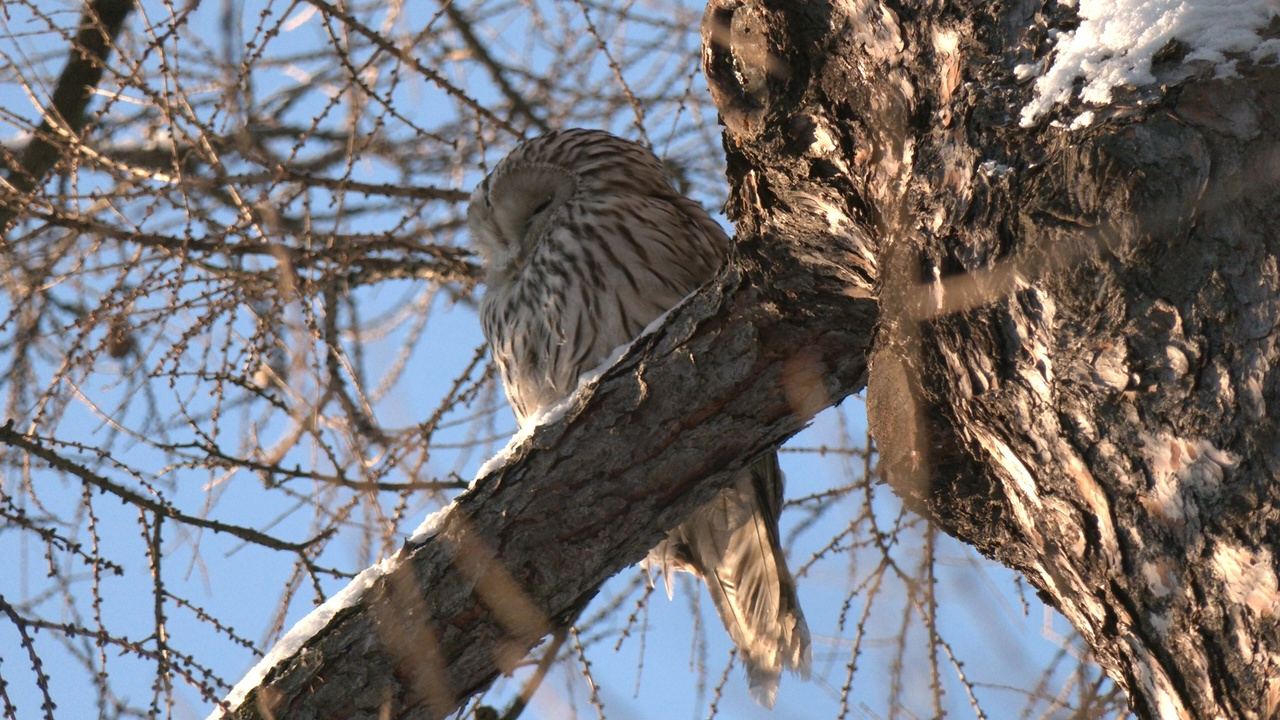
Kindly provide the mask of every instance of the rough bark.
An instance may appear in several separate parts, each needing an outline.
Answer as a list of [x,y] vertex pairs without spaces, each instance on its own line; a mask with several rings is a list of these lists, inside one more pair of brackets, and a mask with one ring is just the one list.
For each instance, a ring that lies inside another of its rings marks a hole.
[[355,605],[340,613],[293,657],[278,666],[231,716],[238,718],[442,718],[524,656],[546,633],[571,621],[609,577],[639,560],[662,536],[730,479],[732,472],[800,429],[810,416],[863,386],[865,360],[876,311],[866,281],[842,271],[840,292],[796,262],[778,256],[773,271],[789,265],[790,289],[761,290],[759,262],[743,260],[680,309],[660,331],[637,342],[631,353],[605,375],[591,395],[576,398],[562,419],[540,428],[499,468],[456,501],[435,537],[403,551],[404,565],[376,582]]
[[[1013,78],[1012,67],[1043,58],[1049,30],[1068,27],[1073,10],[1050,2],[812,3],[712,2],[704,29],[707,78],[723,115],[739,253],[726,277],[676,314],[562,419],[543,428],[500,470],[460,498],[440,536],[407,552],[411,559],[271,676],[235,716],[318,717],[435,717],[481,687],[551,627],[574,617],[608,575],[633,562],[746,459],[786,439],[808,416],[860,387],[875,310],[867,292],[874,283],[882,312],[869,377],[869,407],[889,480],[896,490],[947,531],[1022,573],[1076,626],[1142,718],[1273,717],[1280,702],[1275,554],[1280,437],[1275,424],[1278,297],[1280,77],[1275,68],[1242,66],[1240,79],[1218,79],[1166,52],[1163,88],[1131,93],[1083,132],[1016,122],[1033,89]],[[522,588],[528,604],[497,602],[508,582]]]
[[1215,78],[1209,67],[1185,65],[1176,45],[1153,68],[1162,84],[1124,95],[1081,132],[1048,123],[1019,128],[1018,112],[1031,97],[1032,85],[1014,80],[1013,66],[1043,60],[1049,29],[1069,29],[1074,10],[1051,2],[852,3],[713,2],[708,72],[725,117],[739,231],[750,236],[759,223],[790,226],[804,221],[790,213],[812,201],[820,214],[864,227],[877,268],[882,322],[873,353],[867,393],[871,419],[891,484],[945,530],[1022,573],[1079,629],[1102,666],[1127,691],[1134,712],[1145,718],[1275,717],[1280,700],[1276,562],[1280,378],[1276,371],[1280,235],[1280,71],[1241,63],[1239,78]]

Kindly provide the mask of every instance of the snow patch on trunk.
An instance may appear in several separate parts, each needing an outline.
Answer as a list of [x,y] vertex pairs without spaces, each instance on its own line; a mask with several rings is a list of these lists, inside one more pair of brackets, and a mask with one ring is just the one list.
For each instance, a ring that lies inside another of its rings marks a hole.
[[[233,710],[241,705],[250,691],[258,687],[277,664],[300,653],[304,644],[322,630],[338,612],[355,604],[364,593],[380,577],[394,570],[400,564],[400,554],[398,553],[368,568],[355,577],[344,589],[316,608],[290,629],[275,645],[235,686],[225,700],[226,706]],[[218,720],[227,716],[223,709],[219,708],[209,715],[207,720]]]
[[[1280,4],[1273,0],[1079,0],[1080,26],[1058,36],[1051,63],[1042,75],[1037,65],[1020,65],[1013,70],[1019,79],[1037,76],[1034,99],[1021,111],[1021,126],[1028,127],[1057,104],[1072,98],[1078,78],[1084,80],[1078,96],[1086,103],[1102,106],[1110,102],[1115,87],[1148,85],[1156,81],[1151,69],[1153,57],[1175,39],[1189,46],[1184,62],[1201,60],[1216,64],[1218,76],[1233,76],[1236,61],[1228,59],[1226,53],[1250,53],[1253,62],[1269,61],[1280,55],[1280,42],[1260,39],[1258,32],[1280,13]],[[1087,110],[1071,121],[1072,130],[1092,123],[1095,115]]]

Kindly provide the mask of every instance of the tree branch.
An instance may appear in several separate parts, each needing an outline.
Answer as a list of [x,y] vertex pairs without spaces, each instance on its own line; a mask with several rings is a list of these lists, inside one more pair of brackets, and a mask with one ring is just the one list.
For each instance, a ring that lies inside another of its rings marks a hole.
[[7,234],[18,210],[26,204],[29,195],[40,185],[62,156],[67,146],[67,142],[54,140],[64,135],[79,137],[87,121],[87,107],[103,74],[113,43],[134,5],[134,0],[92,0],[86,4],[77,35],[68,53],[68,59],[58,80],[49,106],[44,109],[42,122],[17,160],[17,167],[10,167],[5,179],[10,187],[4,193],[11,196],[0,205],[0,235]]
[[770,286],[746,278],[766,265],[743,261],[676,311],[659,331],[637,341],[630,352],[603,376],[593,392],[575,397],[563,418],[538,428],[503,465],[454,502],[436,535],[419,545],[404,547],[398,568],[376,580],[354,605],[338,614],[294,655],[279,664],[230,716],[235,718],[284,717],[443,717],[521,659],[545,634],[576,616],[605,580],[641,558],[666,532],[714,494],[739,468],[801,429],[812,415],[862,387],[865,353],[877,313],[865,287],[816,283],[801,262],[776,257],[767,264],[781,281]]
[[110,493],[125,503],[151,512],[158,517],[170,517],[183,524],[228,534],[245,541],[273,549],[302,554],[312,546],[331,535],[334,531],[328,530],[313,538],[299,542],[287,542],[250,528],[212,520],[184,513],[162,499],[154,499],[92,471],[87,467],[60,455],[44,445],[36,438],[17,432],[11,418],[0,429],[0,445],[10,446],[42,461],[52,468],[72,476],[104,493]]

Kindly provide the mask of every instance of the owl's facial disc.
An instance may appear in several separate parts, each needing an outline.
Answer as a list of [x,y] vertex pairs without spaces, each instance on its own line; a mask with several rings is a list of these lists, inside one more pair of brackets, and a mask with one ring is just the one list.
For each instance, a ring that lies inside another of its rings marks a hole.
[[508,168],[499,168],[475,193],[469,215],[474,240],[482,252],[491,272],[518,272],[550,228],[557,214],[576,192],[579,179],[565,168],[547,164],[523,164]]

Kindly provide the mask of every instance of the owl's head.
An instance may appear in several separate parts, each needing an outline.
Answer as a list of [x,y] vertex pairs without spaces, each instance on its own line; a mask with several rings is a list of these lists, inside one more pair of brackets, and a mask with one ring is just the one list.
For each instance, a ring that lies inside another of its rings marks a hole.
[[595,213],[613,197],[656,196],[671,201],[679,197],[660,160],[645,146],[597,130],[571,129],[547,133],[522,143],[497,165],[472,194],[467,216],[473,243],[480,253],[491,278],[518,272],[542,239],[557,225],[568,221],[575,207],[591,204]]
[[516,272],[551,225],[553,220],[577,191],[579,182],[576,174],[567,168],[547,162],[513,162],[514,154],[505,159],[472,193],[467,215],[472,241],[480,252],[489,274]]

